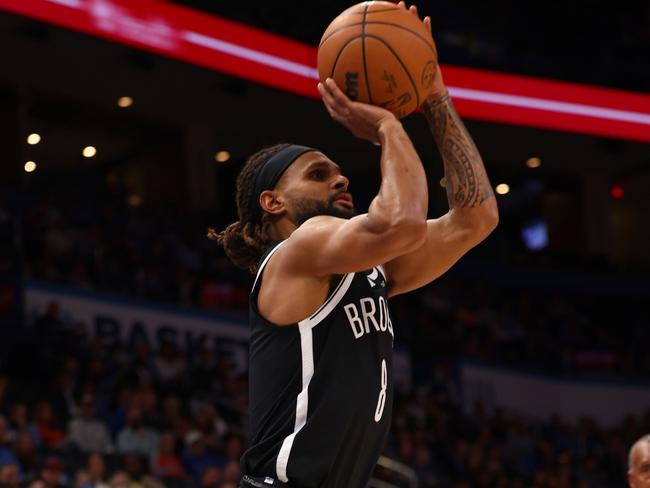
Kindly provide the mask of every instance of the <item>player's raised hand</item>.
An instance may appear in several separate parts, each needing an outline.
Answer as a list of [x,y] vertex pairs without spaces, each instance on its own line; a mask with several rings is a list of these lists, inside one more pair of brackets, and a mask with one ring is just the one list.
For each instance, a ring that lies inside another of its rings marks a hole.
[[[436,64],[436,72],[432,91],[425,101],[433,101],[446,95],[447,89],[444,82],[439,64]],[[431,19],[428,15],[423,20],[423,22],[430,34],[432,34]],[[419,18],[418,8],[415,5],[411,5],[407,10]],[[407,11],[406,2],[402,0],[397,4],[401,8]]]
[[332,118],[340,123],[352,132],[351,133],[357,137],[368,140],[376,144],[379,143],[378,131],[382,124],[388,121],[397,121],[396,117],[389,111],[380,107],[364,103],[352,101],[342,92],[333,79],[327,78],[324,83],[319,83],[318,88],[327,109]]
[[[431,24],[431,18],[427,15],[423,20],[424,25],[426,26],[430,34],[432,33]],[[418,10],[416,5],[411,5],[408,9],[412,14],[419,18],[419,15]],[[400,1],[397,6],[405,10],[407,9],[405,1]]]

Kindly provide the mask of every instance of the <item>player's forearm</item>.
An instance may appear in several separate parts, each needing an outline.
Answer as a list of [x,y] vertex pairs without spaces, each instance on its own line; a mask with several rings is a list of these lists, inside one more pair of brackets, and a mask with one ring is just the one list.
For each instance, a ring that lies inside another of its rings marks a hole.
[[450,210],[463,221],[470,225],[493,227],[498,223],[498,213],[496,200],[481,157],[472,139],[456,111],[449,94],[445,92],[443,96],[427,100],[422,106],[423,112],[428,121],[431,130],[443,160],[447,194]]
[[428,203],[428,191],[424,169],[411,141],[398,120],[391,120],[380,127],[378,134],[382,148],[381,163],[382,180],[379,192],[369,210],[369,217],[385,219],[391,224],[406,222],[425,225]]

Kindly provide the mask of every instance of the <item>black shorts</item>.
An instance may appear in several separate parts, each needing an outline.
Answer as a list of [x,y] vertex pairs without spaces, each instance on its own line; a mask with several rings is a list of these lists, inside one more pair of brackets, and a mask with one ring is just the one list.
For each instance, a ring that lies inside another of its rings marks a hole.
[[239,488],[258,488],[281,487],[290,488],[290,485],[281,482],[273,478],[269,477],[252,477],[245,474],[240,481]]

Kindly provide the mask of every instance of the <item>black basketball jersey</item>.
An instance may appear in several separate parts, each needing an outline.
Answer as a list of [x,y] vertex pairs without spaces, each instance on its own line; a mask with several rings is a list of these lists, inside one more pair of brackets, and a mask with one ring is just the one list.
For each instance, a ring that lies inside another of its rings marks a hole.
[[265,265],[281,243],[269,252],[261,264],[251,293],[250,316],[252,331],[250,346],[250,408],[251,446],[244,454],[241,461],[243,474],[263,478],[271,485],[274,479],[287,483],[293,488],[365,488],[386,440],[391,422],[393,392],[392,371],[393,329],[387,306],[386,280],[383,268],[379,266],[367,271],[346,274],[338,281],[321,307],[311,316],[294,325],[278,327],[263,319],[257,308],[257,299]]

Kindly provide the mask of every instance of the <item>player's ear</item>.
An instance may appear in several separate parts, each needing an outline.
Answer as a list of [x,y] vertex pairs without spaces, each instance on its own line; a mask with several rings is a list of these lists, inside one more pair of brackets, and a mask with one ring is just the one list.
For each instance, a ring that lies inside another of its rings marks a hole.
[[273,215],[280,215],[286,210],[283,198],[275,192],[270,190],[265,190],[260,194],[259,201],[261,208],[266,212]]

